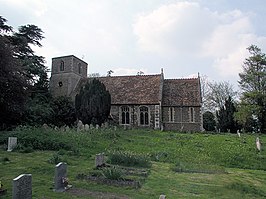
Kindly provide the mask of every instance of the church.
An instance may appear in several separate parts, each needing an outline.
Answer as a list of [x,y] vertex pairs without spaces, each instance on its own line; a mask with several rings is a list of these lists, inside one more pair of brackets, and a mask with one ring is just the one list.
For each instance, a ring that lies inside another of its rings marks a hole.
[[[111,108],[110,115],[116,123],[122,126],[126,126],[136,128],[149,128],[154,129],[198,132],[203,130],[203,124],[201,108],[202,104],[200,81],[199,77],[195,78],[177,79],[164,79],[163,69],[161,73],[152,75],[118,76],[97,77],[106,87],[111,96]],[[74,100],[80,89],[90,78],[87,77],[88,64],[82,60],[73,55],[52,58],[52,69],[50,81],[50,88],[51,94],[55,97],[64,95],[70,97]]]

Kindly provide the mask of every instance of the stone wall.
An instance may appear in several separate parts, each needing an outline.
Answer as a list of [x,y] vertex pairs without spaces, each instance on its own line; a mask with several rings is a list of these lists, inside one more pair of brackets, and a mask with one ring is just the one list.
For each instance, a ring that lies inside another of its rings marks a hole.
[[[155,128],[155,105],[128,105],[130,114],[130,123],[128,126],[134,127],[149,128]],[[122,125],[121,108],[123,106],[119,105],[112,105],[111,108],[111,114],[115,122],[116,121],[121,125]],[[149,119],[149,125],[140,125],[140,108],[141,106],[145,106],[148,107]]]
[[169,121],[169,107],[162,107],[163,127],[164,130],[171,130],[190,131],[201,131],[202,126],[201,109],[200,107],[193,107],[194,109],[194,120],[192,123],[190,120],[190,107],[174,107],[174,121]]

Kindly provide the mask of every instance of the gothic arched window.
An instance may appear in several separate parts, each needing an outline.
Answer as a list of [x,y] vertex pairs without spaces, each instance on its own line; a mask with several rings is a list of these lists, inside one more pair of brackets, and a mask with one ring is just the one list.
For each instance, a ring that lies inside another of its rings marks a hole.
[[122,124],[129,124],[130,122],[130,118],[129,107],[125,106],[124,106],[122,107],[121,108],[121,115],[122,119],[121,117],[122,121],[121,119]]
[[61,61],[60,64],[60,71],[64,71],[64,61]]
[[144,106],[143,106],[141,107],[140,108],[140,125],[149,125],[149,111],[148,107]]

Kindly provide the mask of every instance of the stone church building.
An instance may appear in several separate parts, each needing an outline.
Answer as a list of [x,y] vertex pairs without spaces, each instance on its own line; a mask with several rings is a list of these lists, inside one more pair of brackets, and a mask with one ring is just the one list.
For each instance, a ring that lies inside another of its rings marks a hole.
[[[180,79],[165,79],[162,70],[160,74],[150,75],[122,76],[96,77],[104,84],[111,95],[111,117],[120,125],[126,125],[131,127],[159,129],[166,130],[189,131],[203,131],[201,104],[202,106],[200,83],[200,78]],[[70,56],[57,57],[52,59],[52,70],[50,82],[50,91],[53,96],[61,96],[63,95],[71,97],[74,101],[76,95],[89,79],[87,76],[87,63],[71,54]]]

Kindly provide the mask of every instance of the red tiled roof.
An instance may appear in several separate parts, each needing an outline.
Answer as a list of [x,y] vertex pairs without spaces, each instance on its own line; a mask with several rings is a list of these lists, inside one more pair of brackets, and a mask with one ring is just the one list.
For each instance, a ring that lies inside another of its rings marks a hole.
[[160,74],[156,75],[150,75],[128,76],[121,76],[101,77],[97,78],[103,83],[104,83],[107,89],[111,95],[111,103],[114,104],[159,104],[159,91],[160,87],[161,75]]
[[163,100],[162,105],[165,106],[201,106],[201,98],[199,78],[193,78],[191,79],[168,79],[164,80],[163,91]]

